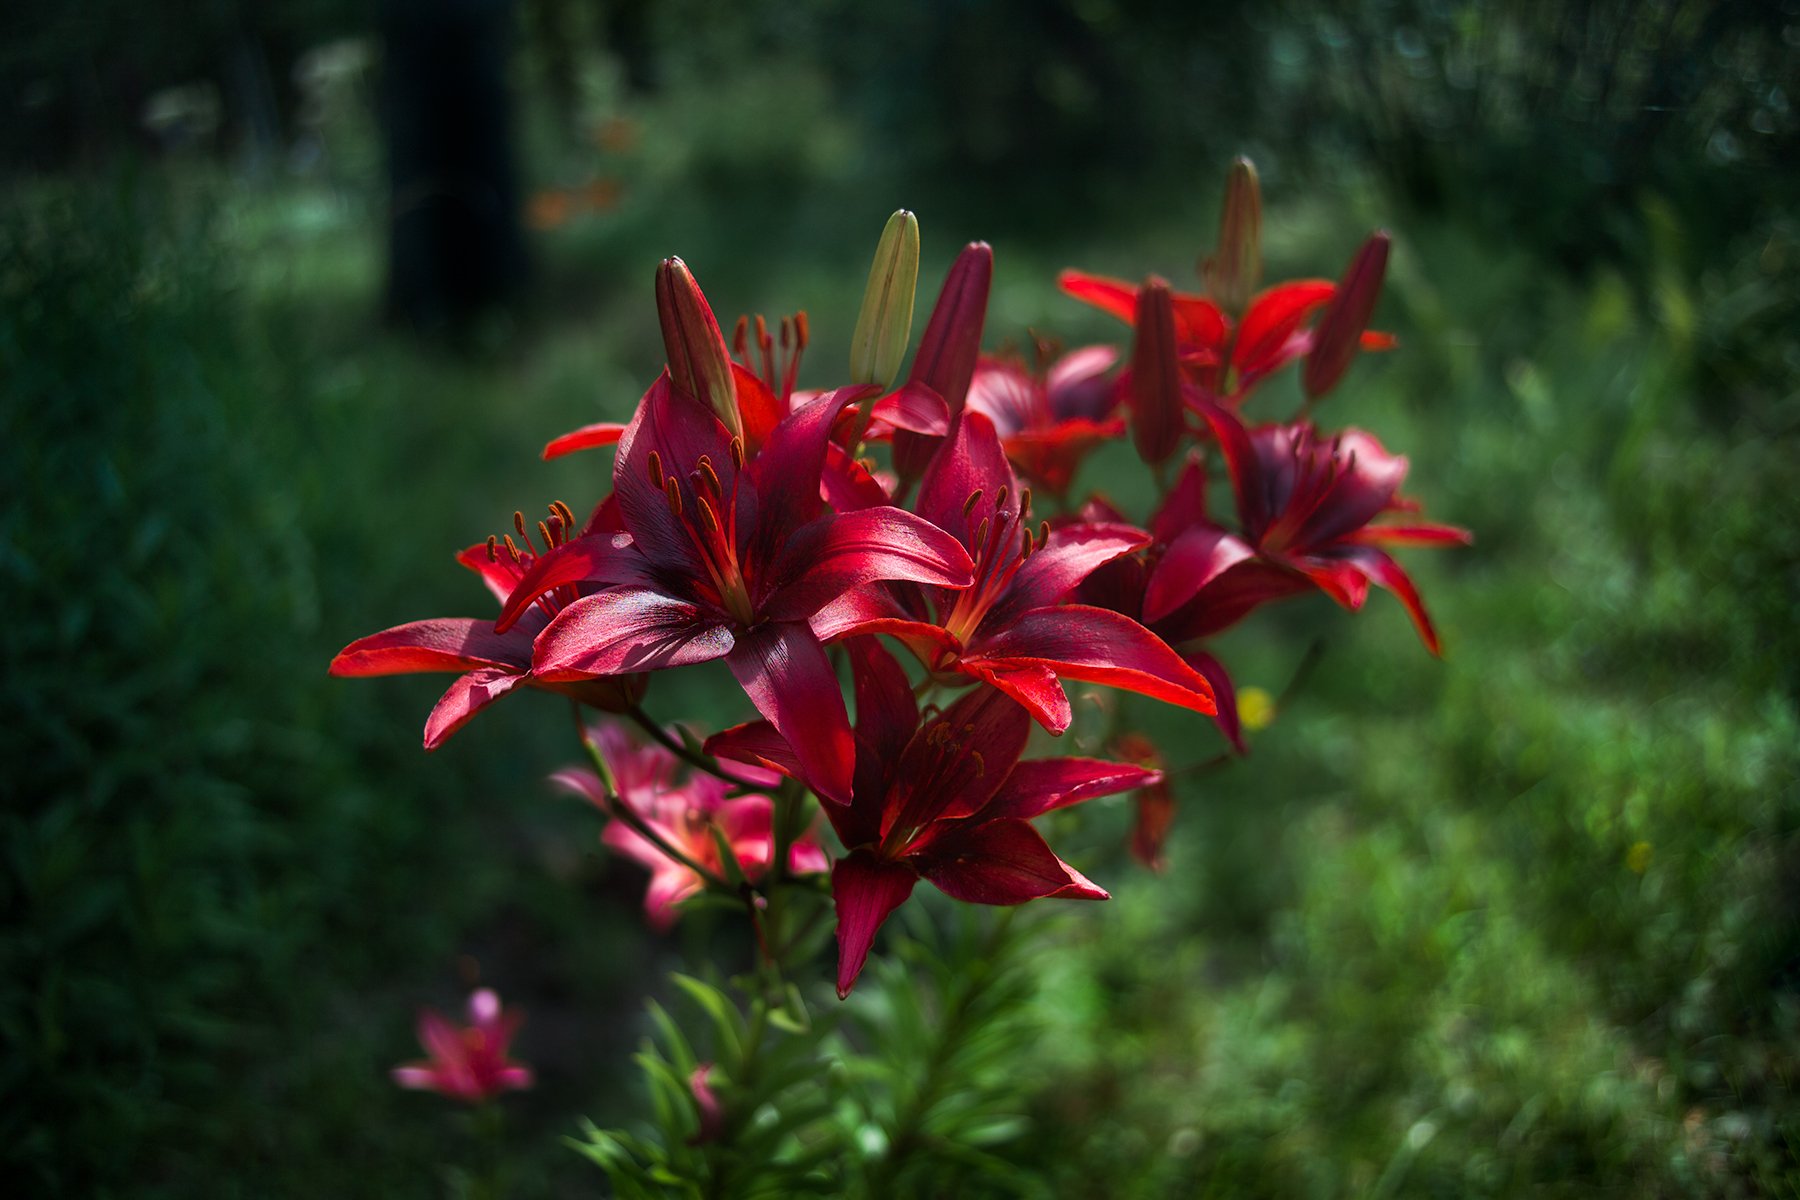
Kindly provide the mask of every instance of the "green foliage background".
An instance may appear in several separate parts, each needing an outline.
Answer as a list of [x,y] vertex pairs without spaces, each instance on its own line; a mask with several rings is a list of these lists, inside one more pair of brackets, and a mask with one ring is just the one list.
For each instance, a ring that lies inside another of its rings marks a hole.
[[[538,695],[505,704],[430,758],[416,750],[431,680],[329,681],[323,665],[349,638],[415,616],[484,612],[490,601],[449,555],[551,498],[592,502],[605,460],[536,461],[548,435],[629,409],[661,357],[647,283],[658,257],[682,252],[723,312],[810,309],[817,381],[836,375],[874,232],[897,203],[921,212],[929,289],[962,240],[993,240],[999,265],[989,345],[1041,328],[1075,339],[1118,332],[1053,290],[1059,266],[1183,279],[1210,239],[1224,161],[1245,148],[1265,167],[1271,275],[1334,272],[1370,226],[1393,228],[1398,250],[1380,317],[1404,349],[1357,366],[1323,418],[1367,426],[1414,461],[1409,490],[1478,536],[1473,550],[1409,556],[1448,643],[1435,663],[1385,596],[1354,617],[1300,601],[1233,633],[1222,651],[1244,682],[1278,691],[1317,635],[1326,655],[1243,762],[1189,779],[1166,875],[1125,864],[1125,808],[1093,806],[1055,839],[1116,901],[1072,910],[1035,905],[1017,993],[970,1094],[934,1138],[977,1128],[997,1195],[1794,1195],[1800,1188],[1795,1062],[1800,1062],[1800,505],[1792,481],[1800,440],[1800,215],[1794,208],[1795,14],[1780,7],[1374,5],[1350,21],[1310,7],[934,4],[865,19],[820,0],[738,15],[691,3],[662,6],[645,37],[655,90],[638,92],[604,44],[609,11],[544,2],[523,7],[516,79],[526,176],[542,189],[609,181],[618,199],[537,234],[534,294],[451,349],[379,331],[382,197],[365,79],[316,128],[325,166],[294,175],[216,153],[141,158],[94,71],[82,154],[7,180],[0,216],[0,633],[0,796],[0,1152],[27,1195],[433,1195],[472,1187],[473,1136],[435,1101],[390,1086],[419,1003],[452,1007],[477,976],[530,1013],[519,1047],[542,1085],[508,1101],[507,1174],[517,1196],[592,1193],[602,1177],[560,1139],[639,1119],[650,1099],[628,1053],[651,1029],[644,992],[678,1009],[667,971],[710,958],[741,968],[744,939],[728,914],[697,914],[662,941],[636,921],[641,876],[597,851],[594,820],[538,782],[574,753],[563,708]],[[12,100],[126,50],[29,6],[0,74]],[[850,1029],[902,1073],[930,1010],[902,1023],[877,985]],[[658,712],[724,721],[743,714],[708,677],[657,681]],[[271,47],[354,31],[354,14],[301,4],[260,32]],[[1138,703],[1127,710],[1186,763],[1212,758],[1216,737]],[[157,86],[206,70],[205,42],[134,50]],[[1150,490],[1126,451],[1096,463],[1086,481],[1140,506]],[[19,161],[44,159],[27,120],[9,129]]]

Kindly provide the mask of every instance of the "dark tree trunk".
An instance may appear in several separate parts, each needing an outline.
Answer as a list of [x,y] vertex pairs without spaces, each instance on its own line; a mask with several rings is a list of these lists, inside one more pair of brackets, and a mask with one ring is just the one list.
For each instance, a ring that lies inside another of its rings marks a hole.
[[456,332],[481,312],[507,299],[522,283],[526,268],[505,76],[512,31],[512,0],[386,0],[381,21],[385,43],[384,112],[392,191],[387,308],[389,319],[426,332]]

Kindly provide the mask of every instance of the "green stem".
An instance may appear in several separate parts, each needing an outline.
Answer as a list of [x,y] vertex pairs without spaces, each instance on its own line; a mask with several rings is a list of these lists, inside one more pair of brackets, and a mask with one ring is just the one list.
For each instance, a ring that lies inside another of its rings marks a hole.
[[893,1194],[893,1184],[901,1165],[924,1141],[922,1128],[947,1080],[946,1071],[964,1040],[976,1031],[969,1026],[973,1007],[996,972],[996,958],[1005,942],[1016,908],[1002,908],[983,944],[974,968],[957,979],[959,984],[939,1024],[940,1035],[932,1047],[919,1085],[895,1123],[886,1153],[872,1174],[868,1195],[880,1197]]
[[620,821],[653,845],[662,854],[698,875],[710,886],[729,892],[733,890],[723,878],[673,845],[621,799],[616,777],[597,743],[589,735],[581,717],[580,709],[576,706],[575,715],[580,741],[598,775],[605,793],[604,800],[606,812],[614,819]]
[[625,713],[650,737],[660,745],[694,767],[738,787],[753,791],[761,791],[762,785],[727,770],[712,756],[696,752],[671,735],[639,706],[634,706]]

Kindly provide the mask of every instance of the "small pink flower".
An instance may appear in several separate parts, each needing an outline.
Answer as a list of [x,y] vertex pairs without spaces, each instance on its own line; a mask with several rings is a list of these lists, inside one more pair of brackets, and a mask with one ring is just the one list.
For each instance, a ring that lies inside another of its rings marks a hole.
[[689,1076],[688,1085],[694,1101],[699,1119],[697,1131],[689,1140],[689,1145],[699,1145],[717,1140],[723,1131],[725,1115],[721,1103],[709,1083],[709,1077],[714,1065],[710,1063],[701,1063],[696,1066]]
[[390,1075],[403,1088],[432,1091],[470,1104],[485,1101],[505,1091],[530,1088],[534,1082],[530,1068],[509,1059],[506,1054],[522,1018],[517,1012],[504,1012],[497,994],[491,989],[479,989],[470,996],[468,1008],[470,1024],[459,1028],[433,1009],[421,1010],[417,1034],[430,1059],[395,1066]]

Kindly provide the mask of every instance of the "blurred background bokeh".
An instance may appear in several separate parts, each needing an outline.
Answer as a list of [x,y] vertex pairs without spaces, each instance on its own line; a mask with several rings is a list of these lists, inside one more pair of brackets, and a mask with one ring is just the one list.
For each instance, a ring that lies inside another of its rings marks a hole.
[[[418,743],[437,680],[332,681],[324,665],[345,641],[405,619],[486,612],[491,601],[449,556],[555,498],[585,507],[605,487],[605,454],[539,463],[548,436],[629,410],[661,362],[650,280],[660,257],[682,253],[723,315],[808,309],[815,343],[803,383],[836,381],[876,232],[897,205],[921,215],[927,296],[958,245],[980,236],[997,248],[988,344],[1117,337],[1118,329],[1055,290],[1061,266],[1193,284],[1234,153],[1262,168],[1270,276],[1334,275],[1371,227],[1393,229],[1397,248],[1379,318],[1403,349],[1356,366],[1323,418],[1370,428],[1414,463],[1408,490],[1478,537],[1472,550],[1408,555],[1447,642],[1435,662],[1385,594],[1354,616],[1305,600],[1253,620],[1220,648],[1241,682],[1278,693],[1317,637],[1324,655],[1238,764],[1188,774],[1164,874],[1126,860],[1127,806],[1095,805],[1056,844],[1116,900],[1033,915],[1030,1035],[1007,1076],[1018,1121],[989,1147],[1042,1196],[1796,1196],[1800,1186],[1800,556],[1800,3],[1130,2],[1119,0],[786,1],[447,0],[10,4],[0,22],[0,822],[0,1146],[12,1195],[439,1195],[464,1151],[440,1104],[389,1084],[421,1002],[452,1008],[477,979],[529,1013],[517,1047],[541,1086],[509,1100],[515,1195],[595,1194],[603,1180],[562,1142],[583,1116],[624,1123],[645,1103],[629,1056],[671,968],[735,944],[729,922],[695,919],[658,938],[639,921],[642,873],[598,852],[596,817],[542,782],[574,753],[565,707],[539,695],[502,705],[429,758]],[[656,711],[724,722],[748,708],[705,678],[658,680]],[[1183,765],[1218,753],[1217,733],[1143,703],[1130,709]],[[1084,482],[1140,506],[1150,488],[1126,450],[1090,465]],[[1254,402],[1283,417],[1297,399],[1289,380]]]

